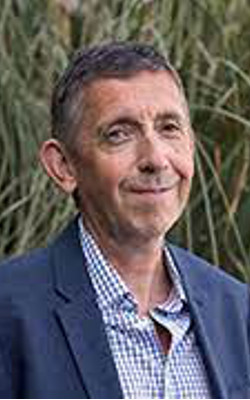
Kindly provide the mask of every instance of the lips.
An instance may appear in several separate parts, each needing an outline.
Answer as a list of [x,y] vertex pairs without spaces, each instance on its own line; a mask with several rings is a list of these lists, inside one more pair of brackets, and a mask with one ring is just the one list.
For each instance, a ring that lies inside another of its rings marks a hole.
[[[171,189],[170,188],[171,187],[145,187],[141,188],[136,187],[138,188],[131,188],[130,191],[134,193],[143,194],[151,193],[154,194],[158,194],[163,193]],[[174,186],[172,184],[172,186],[171,188]]]
[[155,194],[160,194],[170,190],[174,187],[179,183],[180,179],[179,177],[177,178],[169,180],[168,181],[160,182],[160,185],[158,182],[150,183],[145,183],[138,182],[131,184],[127,185],[127,190],[128,190],[135,193],[142,194],[150,193]]

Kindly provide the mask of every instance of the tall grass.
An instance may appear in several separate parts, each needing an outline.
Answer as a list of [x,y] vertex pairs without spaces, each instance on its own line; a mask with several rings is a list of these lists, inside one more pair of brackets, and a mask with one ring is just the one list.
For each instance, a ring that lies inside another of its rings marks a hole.
[[54,80],[67,63],[68,57],[77,47],[111,39],[122,40],[138,40],[152,43],[171,58],[184,79],[197,139],[196,164],[196,175],[190,204],[183,218],[170,235],[173,239],[245,280],[250,278],[250,178],[249,174],[250,152],[250,121],[249,117],[250,91],[249,67],[250,63],[250,6],[248,0],[124,0],[91,0],[85,1],[41,0],[1,0],[0,14],[0,252],[2,256],[21,252],[33,247],[43,245],[51,234],[59,229],[74,211],[71,201],[58,193],[43,173],[37,159],[37,150],[40,142],[49,135],[49,100]]

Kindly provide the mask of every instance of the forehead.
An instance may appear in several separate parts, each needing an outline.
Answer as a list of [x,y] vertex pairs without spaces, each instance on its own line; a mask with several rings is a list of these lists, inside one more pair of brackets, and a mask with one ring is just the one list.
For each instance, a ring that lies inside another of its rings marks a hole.
[[90,112],[96,116],[102,114],[107,114],[122,113],[132,113],[134,114],[138,112],[153,113],[169,111],[178,112],[187,115],[188,113],[185,97],[183,92],[176,80],[170,72],[164,71],[142,71],[131,77],[121,78],[103,78],[92,82],[85,91],[85,104]]

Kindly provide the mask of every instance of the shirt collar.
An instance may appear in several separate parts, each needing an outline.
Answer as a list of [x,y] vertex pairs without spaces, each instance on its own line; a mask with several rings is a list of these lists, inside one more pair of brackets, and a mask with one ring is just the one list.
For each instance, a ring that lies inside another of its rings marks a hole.
[[180,274],[171,254],[167,246],[168,245],[165,245],[164,250],[165,261],[173,283],[173,288],[177,296],[182,302],[187,303],[187,299],[185,291],[182,283]]
[[[128,302],[136,307],[137,303],[129,289],[116,270],[112,266],[99,247],[91,234],[84,226],[80,215],[78,220],[80,240],[82,249],[87,262],[87,267],[89,275],[97,295],[97,300],[100,308],[104,309],[108,307],[116,308],[125,301]],[[164,251],[164,258],[173,282],[173,288],[168,300],[158,308],[162,309],[162,311],[169,308],[169,303],[177,305],[179,309],[186,301],[186,295],[181,280],[179,272],[166,245]]]
[[87,262],[87,267],[90,278],[96,292],[98,303],[101,309],[119,304],[124,298],[130,297],[130,292],[124,281],[121,278],[116,270],[112,266],[99,247],[90,232],[83,225],[81,217],[80,216],[78,222],[82,249]]

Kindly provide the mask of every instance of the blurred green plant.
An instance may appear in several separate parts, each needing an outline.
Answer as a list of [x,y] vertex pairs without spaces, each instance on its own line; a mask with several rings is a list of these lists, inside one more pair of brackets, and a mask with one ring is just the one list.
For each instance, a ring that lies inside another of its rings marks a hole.
[[187,247],[244,280],[250,280],[250,178],[249,174],[250,152],[250,122],[249,118],[250,90],[250,77],[249,73],[250,57],[249,43],[250,39],[250,5],[248,0],[169,0],[43,0],[1,0],[0,15],[0,237],[0,255],[4,256],[22,252],[33,247],[43,245],[51,234],[59,229],[74,211],[73,203],[57,192],[43,173],[36,158],[39,144],[49,133],[49,108],[51,89],[55,80],[67,63],[68,58],[77,47],[111,39],[146,41],[152,43],[171,58],[184,80],[197,140],[196,163],[196,176],[189,206],[183,218],[171,233],[170,238]]

